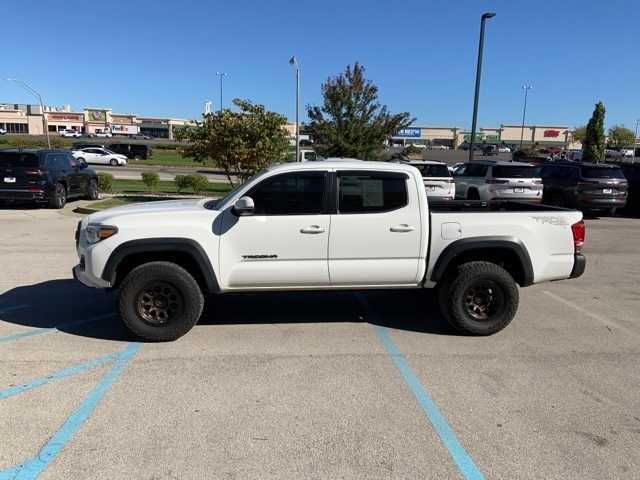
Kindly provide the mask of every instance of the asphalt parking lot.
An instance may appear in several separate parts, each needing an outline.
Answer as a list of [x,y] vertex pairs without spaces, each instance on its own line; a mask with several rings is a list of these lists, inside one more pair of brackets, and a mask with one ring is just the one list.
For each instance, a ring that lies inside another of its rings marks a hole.
[[202,323],[176,343],[140,344],[128,335],[117,318],[111,294],[86,288],[71,280],[70,269],[76,262],[73,234],[79,216],[70,212],[72,205],[63,211],[27,209],[0,210],[0,478],[281,479],[444,479],[579,479],[638,478],[640,470],[640,232],[640,219],[604,218],[587,220],[587,271],[581,279],[533,286],[522,290],[519,314],[506,330],[486,339],[457,336],[441,318],[431,296],[421,291],[270,294],[221,297],[208,306]]

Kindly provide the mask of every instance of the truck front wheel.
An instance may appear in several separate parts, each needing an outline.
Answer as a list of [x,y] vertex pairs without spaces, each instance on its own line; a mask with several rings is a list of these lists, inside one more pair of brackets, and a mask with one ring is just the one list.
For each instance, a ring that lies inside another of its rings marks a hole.
[[470,335],[490,335],[503,329],[511,322],[517,312],[519,301],[519,295],[516,283],[511,275],[500,266],[490,262],[476,261],[460,265],[454,274],[442,283],[439,297],[441,309],[448,321],[460,332]]
[[124,278],[119,291],[119,309],[121,317],[126,326],[137,336],[147,341],[172,341],[186,334],[199,321],[204,305],[204,298],[198,283],[188,271],[174,263],[158,261],[143,264],[135,268]]

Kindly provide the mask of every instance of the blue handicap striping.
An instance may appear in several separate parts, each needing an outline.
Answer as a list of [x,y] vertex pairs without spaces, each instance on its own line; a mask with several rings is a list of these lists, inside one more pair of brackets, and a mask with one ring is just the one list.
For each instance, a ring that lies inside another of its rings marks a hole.
[[96,321],[111,317],[115,315],[114,313],[109,313],[89,318],[60,324],[54,327],[46,328],[38,328],[22,332],[20,332],[0,337],[0,343],[2,343],[20,339],[21,338],[40,335],[50,333],[62,329],[82,324]]
[[137,352],[142,344],[133,342],[128,344],[126,348],[119,353],[110,369],[105,374],[97,385],[89,392],[76,410],[68,417],[64,423],[50,438],[37,455],[19,465],[0,471],[0,480],[12,478],[19,480],[32,480],[37,478],[55,459],[91,415],[100,401],[118,379],[125,367]]
[[427,418],[430,422],[464,478],[468,480],[480,480],[485,478],[473,461],[471,457],[461,444],[454,432],[436,405],[406,361],[404,357],[392,340],[386,327],[376,325],[375,328],[382,343],[407,384],[411,390]]
[[116,359],[120,354],[120,352],[116,352],[97,358],[60,370],[32,380],[28,382],[8,388],[4,390],[0,390],[0,400],[13,396],[38,387],[59,380],[72,376],[103,365]]

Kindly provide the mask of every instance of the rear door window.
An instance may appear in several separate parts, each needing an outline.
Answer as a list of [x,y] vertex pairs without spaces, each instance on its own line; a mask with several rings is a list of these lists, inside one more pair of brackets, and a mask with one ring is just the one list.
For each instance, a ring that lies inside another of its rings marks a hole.
[[407,183],[407,175],[402,173],[388,172],[345,171],[338,173],[338,211],[343,214],[364,213],[376,213],[392,211],[406,206],[408,202]]
[[470,177],[485,177],[488,167],[487,165],[479,164],[467,164],[465,171],[463,176]]
[[33,153],[15,152],[0,152],[0,167],[7,168],[37,168],[39,165],[39,156]]

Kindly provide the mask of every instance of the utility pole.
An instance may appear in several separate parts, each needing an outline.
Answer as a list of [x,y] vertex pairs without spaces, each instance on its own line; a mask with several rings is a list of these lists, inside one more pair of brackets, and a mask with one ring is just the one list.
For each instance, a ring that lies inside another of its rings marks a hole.
[[479,44],[476,74],[474,102],[471,136],[469,154],[469,162],[473,161],[474,151],[475,135],[477,123],[477,116],[479,95],[482,64],[485,24],[486,20],[495,16],[496,14],[492,12],[486,12],[481,17],[481,23]]
[[521,129],[520,150],[522,150],[523,141],[524,129],[526,112],[527,102],[527,98],[528,90],[532,89],[533,88],[530,84],[526,84],[521,86],[524,91],[524,100],[523,113]]
[[295,102],[295,121],[296,155],[296,162],[301,161],[300,154],[299,121],[299,108],[300,86],[300,71],[299,64],[296,57],[292,56],[289,61],[289,64],[292,65],[295,70],[296,83]]
[[47,143],[49,149],[51,149],[51,145],[48,127],[45,114],[43,101],[41,96],[38,92],[25,82],[17,79],[12,78],[8,78],[5,80],[9,81],[14,82],[20,85],[37,98],[39,102],[41,109],[42,121],[44,134],[46,135]]

